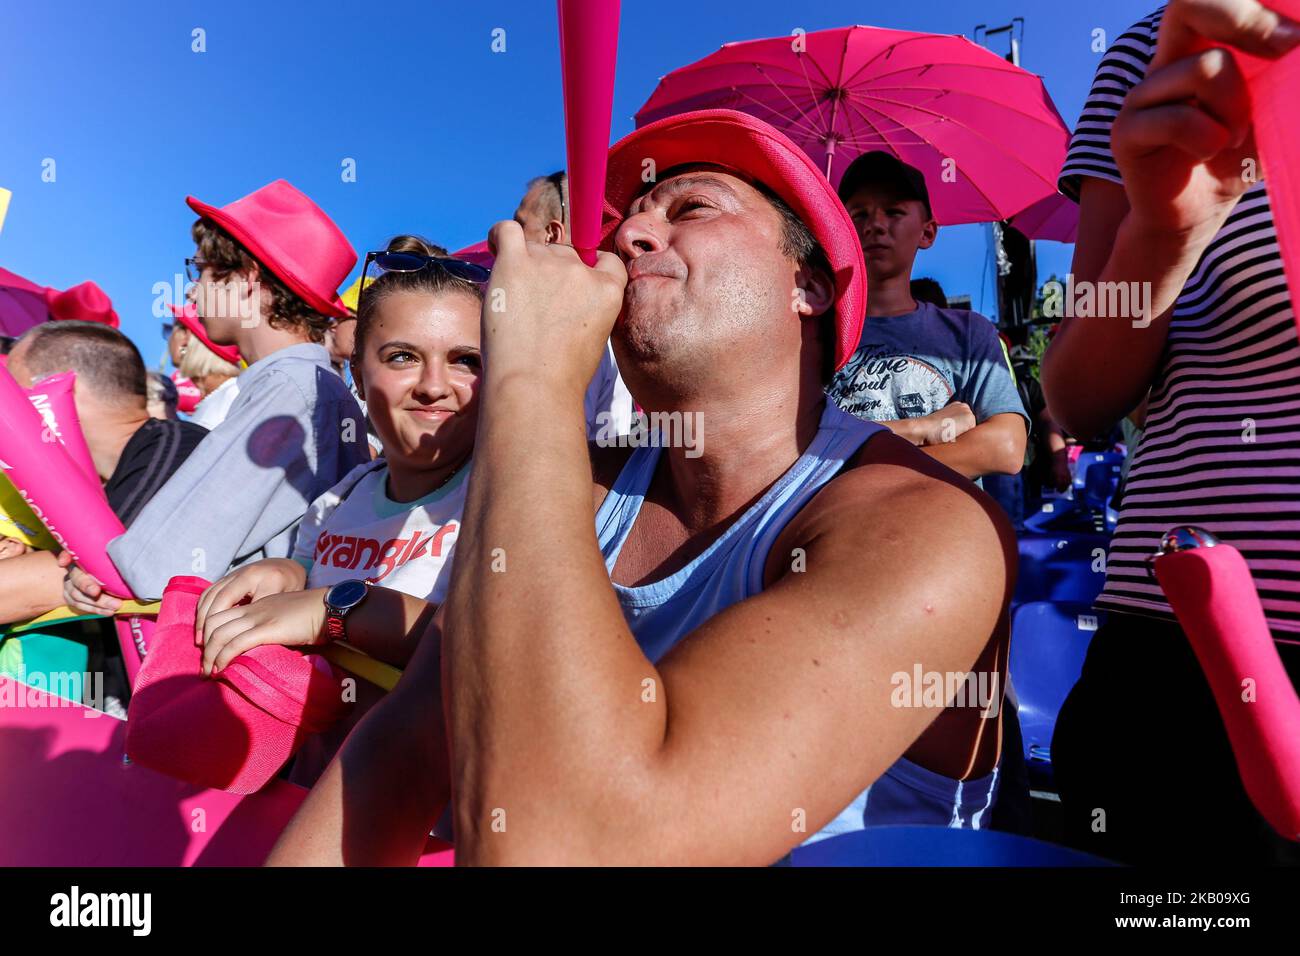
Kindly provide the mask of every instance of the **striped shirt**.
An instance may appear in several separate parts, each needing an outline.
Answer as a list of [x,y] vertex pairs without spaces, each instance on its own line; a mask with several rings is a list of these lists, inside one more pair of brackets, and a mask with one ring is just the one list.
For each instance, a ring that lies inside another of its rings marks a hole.
[[[1251,568],[1271,630],[1278,640],[1300,641],[1300,344],[1264,182],[1249,188],[1207,249],[1176,301],[1163,356],[1151,388],[1145,431],[1131,463],[1098,607],[1173,618],[1168,603],[1145,564],[1165,531],[1182,524],[1202,526],[1241,551]],[[1162,8],[1119,37],[1102,59],[1061,174],[1060,189],[1077,200],[1082,176],[1122,183],[1110,146],[1111,127],[1127,92],[1143,79],[1155,50]]]

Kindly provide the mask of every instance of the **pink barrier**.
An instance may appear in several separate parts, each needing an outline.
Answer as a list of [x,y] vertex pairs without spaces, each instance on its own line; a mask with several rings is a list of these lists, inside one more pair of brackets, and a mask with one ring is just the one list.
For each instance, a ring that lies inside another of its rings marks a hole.
[[6,369],[0,371],[0,459],[10,480],[57,541],[74,556],[78,564],[99,580],[110,593],[127,599],[133,595],[106,554],[107,543],[124,532],[123,526],[108,506],[99,483],[85,474],[58,441],[43,440],[44,423],[25,393]]
[[71,458],[83,472],[98,484],[100,480],[80,424],[74,396],[75,388],[75,372],[69,371],[43,379],[28,390],[29,400],[41,415],[46,425],[61,442]]
[[[259,866],[308,793],[301,788],[277,779],[258,793],[243,796],[195,787],[124,761],[126,723],[0,676],[0,866]],[[418,863],[422,866],[450,866],[453,852],[432,845]]]
[[619,0],[557,0],[566,126],[570,216],[573,243],[585,263],[594,267],[600,241],[610,132],[620,7]]
[[1155,573],[1189,639],[1208,680],[1229,735],[1242,781],[1254,805],[1281,836],[1300,841],[1300,702],[1276,650],[1246,562],[1239,551],[1227,544],[1166,553],[1154,560]]

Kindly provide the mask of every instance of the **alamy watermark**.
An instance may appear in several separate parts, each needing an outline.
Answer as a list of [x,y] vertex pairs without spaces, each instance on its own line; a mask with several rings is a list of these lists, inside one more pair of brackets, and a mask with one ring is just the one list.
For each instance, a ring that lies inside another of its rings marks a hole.
[[978,707],[985,718],[997,717],[1003,697],[999,672],[924,671],[918,662],[911,672],[900,671],[893,674],[890,682],[893,689],[890,696],[891,705],[898,708],[909,707],[942,709],[949,707]]
[[686,458],[698,458],[703,454],[704,422],[702,412],[683,412],[679,410],[670,412],[634,412],[629,431],[620,432],[615,416],[609,412],[601,412],[596,415],[597,431],[594,441],[599,447],[670,447],[685,448]]
[[1148,282],[1105,282],[1075,281],[1073,274],[1068,274],[1064,284],[1054,279],[1044,284],[1042,311],[1044,317],[1053,319],[1070,318],[1126,318],[1131,320],[1133,328],[1145,328],[1151,324],[1152,285]]
[[83,717],[94,718],[105,716],[107,701],[104,690],[104,675],[103,671],[89,672],[33,671],[19,675],[7,675],[10,679],[0,681],[0,708],[44,709],[82,707]]

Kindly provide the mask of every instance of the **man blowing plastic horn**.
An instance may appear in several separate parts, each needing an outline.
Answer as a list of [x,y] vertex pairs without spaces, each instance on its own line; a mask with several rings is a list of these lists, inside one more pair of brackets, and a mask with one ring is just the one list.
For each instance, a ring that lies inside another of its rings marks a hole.
[[[567,246],[529,244],[513,221],[493,227],[496,265],[482,320],[491,362],[485,378],[478,448],[450,596],[398,688],[354,732],[272,854],[274,863],[414,862],[453,791],[457,861],[473,863],[771,864],[805,840],[901,820],[967,827],[985,826],[995,790],[1006,606],[1013,579],[1013,535],[990,499],[909,443],[826,402],[822,388],[859,339],[866,292],[859,242],[834,190],[797,146],[761,121],[728,110],[671,117],[635,132],[612,149],[607,200],[625,215],[594,270]],[[703,418],[702,447],[588,447],[581,395],[610,334],[632,395],[647,412]],[[963,675],[982,674],[952,697],[908,691],[913,675]],[[641,182],[645,159],[653,159],[658,181]]]

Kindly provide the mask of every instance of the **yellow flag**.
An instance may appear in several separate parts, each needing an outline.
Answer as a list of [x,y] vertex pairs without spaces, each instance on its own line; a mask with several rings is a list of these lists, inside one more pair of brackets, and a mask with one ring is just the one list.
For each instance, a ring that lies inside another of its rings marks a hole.
[[12,194],[10,190],[0,187],[0,230],[2,230],[10,200]]

